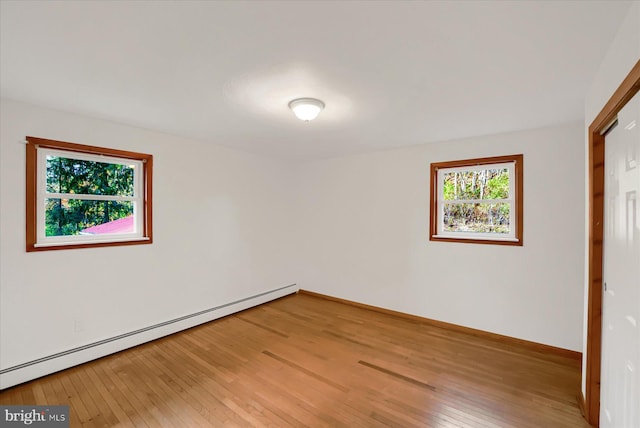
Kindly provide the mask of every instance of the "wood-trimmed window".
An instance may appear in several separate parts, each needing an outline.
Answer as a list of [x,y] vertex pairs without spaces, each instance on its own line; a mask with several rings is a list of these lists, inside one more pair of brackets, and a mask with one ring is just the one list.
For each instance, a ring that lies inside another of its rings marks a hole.
[[26,137],[26,252],[77,248],[145,244],[152,243],[152,177],[153,159],[152,155],[31,137]]
[[430,240],[472,243],[510,245],[523,246],[523,154],[514,155],[431,163],[430,204]]

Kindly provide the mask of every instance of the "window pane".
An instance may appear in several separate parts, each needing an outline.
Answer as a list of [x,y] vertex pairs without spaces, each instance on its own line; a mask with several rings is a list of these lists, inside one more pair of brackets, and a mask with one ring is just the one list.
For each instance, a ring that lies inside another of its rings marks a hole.
[[509,170],[505,168],[503,169],[489,169],[477,171],[470,171],[444,172],[444,200],[475,200],[498,199],[509,199]]
[[45,199],[45,236],[95,235],[129,233],[134,233],[133,201],[104,201],[69,199]]
[[89,194],[101,195],[134,196],[134,166],[75,159],[46,155],[47,192],[54,193]]
[[443,205],[443,230],[447,232],[486,233],[508,234],[510,226],[510,204],[506,203],[489,204],[485,203],[451,203]]

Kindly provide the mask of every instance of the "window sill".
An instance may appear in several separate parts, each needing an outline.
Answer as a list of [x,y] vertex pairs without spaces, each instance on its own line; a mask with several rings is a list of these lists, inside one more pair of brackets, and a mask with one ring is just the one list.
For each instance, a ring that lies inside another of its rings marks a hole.
[[150,237],[137,237],[135,238],[128,238],[104,240],[80,240],[71,242],[67,241],[61,242],[50,242],[33,244],[32,248],[27,248],[27,251],[40,251],[64,249],[87,248],[97,247],[120,246],[143,244],[149,244],[153,242]]
[[453,236],[448,235],[430,235],[430,241],[447,242],[466,243],[477,244],[500,245],[519,246],[523,246],[522,240],[514,239],[516,238],[504,238],[482,237]]
[[514,238],[489,237],[484,236],[480,237],[473,236],[451,235],[433,235],[433,238],[443,239],[452,239],[477,240],[489,241],[512,242],[518,242],[518,239]]

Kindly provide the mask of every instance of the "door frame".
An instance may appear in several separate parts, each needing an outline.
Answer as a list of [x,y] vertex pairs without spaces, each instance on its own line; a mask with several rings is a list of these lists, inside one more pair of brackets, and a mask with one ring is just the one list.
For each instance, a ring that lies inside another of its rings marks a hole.
[[602,321],[603,263],[603,246],[605,185],[605,136],[601,134],[611,123],[619,112],[640,89],[640,59],[634,66],[620,85],[588,128],[589,215],[588,226],[589,231],[588,250],[588,292],[587,317],[586,372],[585,417],[589,423],[595,427],[599,427],[600,400]]

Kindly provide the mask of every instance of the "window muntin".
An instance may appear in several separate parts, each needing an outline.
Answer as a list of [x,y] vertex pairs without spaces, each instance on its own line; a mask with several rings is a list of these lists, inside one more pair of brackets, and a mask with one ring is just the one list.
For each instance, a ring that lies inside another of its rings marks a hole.
[[432,175],[430,240],[450,240],[464,242],[489,243],[501,243],[521,246],[522,240],[522,155],[507,156],[437,163],[431,165]]
[[152,155],[101,148],[27,137],[27,251],[93,246],[120,245],[151,242],[151,180]]

